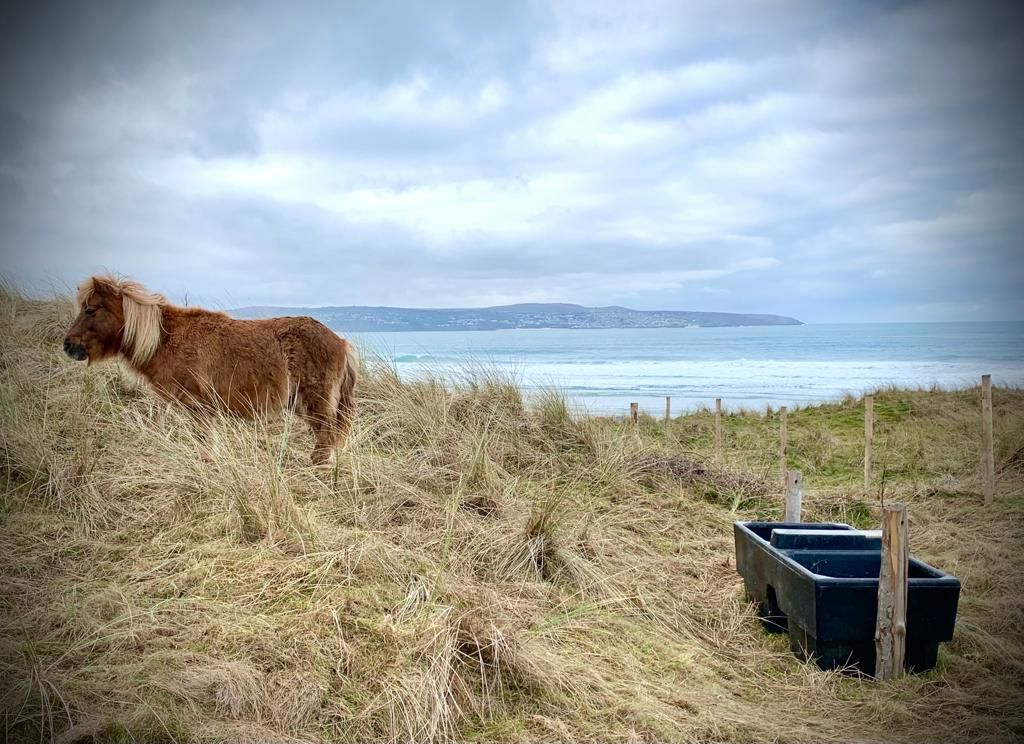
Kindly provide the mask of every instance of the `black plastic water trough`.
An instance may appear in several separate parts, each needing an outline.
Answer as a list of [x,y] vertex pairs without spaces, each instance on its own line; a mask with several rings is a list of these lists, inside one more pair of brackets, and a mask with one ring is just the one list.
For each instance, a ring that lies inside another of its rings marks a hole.
[[[825,523],[735,522],[734,527],[737,570],[742,575],[748,600],[756,602],[765,628],[773,632],[789,632],[791,651],[804,660],[813,659],[822,669],[853,668],[871,676],[875,667],[874,639],[881,546],[880,537],[862,533],[845,524]],[[909,569],[905,668],[918,673],[935,667],[939,642],[952,640],[961,582],[949,575],[910,556]]]

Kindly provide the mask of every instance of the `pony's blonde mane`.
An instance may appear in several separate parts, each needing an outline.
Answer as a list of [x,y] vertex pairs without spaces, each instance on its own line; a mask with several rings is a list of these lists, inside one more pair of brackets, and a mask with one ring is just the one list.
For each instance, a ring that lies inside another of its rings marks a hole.
[[77,296],[79,307],[83,306],[97,291],[97,285],[110,289],[115,295],[121,297],[124,317],[122,350],[134,365],[142,365],[151,358],[159,346],[163,329],[161,308],[169,304],[165,297],[160,294],[151,292],[137,281],[109,276],[90,277],[79,286]]

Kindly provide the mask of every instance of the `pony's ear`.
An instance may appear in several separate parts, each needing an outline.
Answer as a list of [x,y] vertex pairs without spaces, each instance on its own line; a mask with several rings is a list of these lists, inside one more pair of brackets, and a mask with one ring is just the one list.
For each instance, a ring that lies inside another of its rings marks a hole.
[[82,305],[95,295],[105,296],[110,293],[111,288],[109,284],[103,277],[95,276],[90,276],[79,284],[77,288],[76,300],[79,305]]
[[106,277],[94,276],[90,279],[94,292],[105,295],[111,295],[115,297],[120,296],[120,288]]

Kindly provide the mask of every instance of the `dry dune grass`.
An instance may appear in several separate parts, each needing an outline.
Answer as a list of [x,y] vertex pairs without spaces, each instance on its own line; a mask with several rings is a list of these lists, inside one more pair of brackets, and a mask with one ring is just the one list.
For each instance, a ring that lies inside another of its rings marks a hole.
[[[1001,492],[994,510],[980,508],[973,455],[970,394],[936,393],[916,408],[913,425],[928,433],[893,436],[892,450],[918,468],[893,475],[886,493],[911,502],[913,551],[958,574],[965,588],[956,640],[943,648],[936,672],[881,685],[796,662],[784,639],[760,632],[731,563],[733,519],[777,514],[779,498],[768,474],[773,442],[770,420],[752,415],[729,422],[730,469],[707,466],[706,414],[640,425],[572,418],[557,394],[525,407],[516,386],[484,371],[447,390],[439,382],[403,383],[383,365],[364,372],[356,429],[332,470],[308,467],[306,430],[289,422],[218,421],[202,435],[179,409],[165,409],[117,364],[86,369],[61,357],[58,343],[70,310],[61,302],[31,302],[8,290],[0,296],[0,434],[3,495],[0,507],[0,710],[5,740],[78,742],[647,741],[1002,741],[1024,736],[1021,578],[1022,393],[1000,390]],[[876,502],[855,490],[857,461],[845,486],[832,463],[847,446],[808,410],[790,418],[796,457],[816,464],[826,487],[816,490],[809,475],[808,517],[877,517]]]

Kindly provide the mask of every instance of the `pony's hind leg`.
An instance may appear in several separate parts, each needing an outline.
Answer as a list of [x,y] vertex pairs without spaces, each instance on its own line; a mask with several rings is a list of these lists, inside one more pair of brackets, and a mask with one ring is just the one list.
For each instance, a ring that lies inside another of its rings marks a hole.
[[337,443],[338,436],[333,417],[327,413],[325,405],[325,410],[322,416],[318,415],[316,419],[309,422],[313,429],[315,444],[311,454],[311,460],[314,465],[323,465],[328,464]]
[[300,390],[302,414],[312,430],[315,441],[314,447],[311,453],[311,460],[314,465],[323,465],[328,463],[338,440],[338,430],[335,411],[336,402],[318,391],[314,392],[300,385]]

